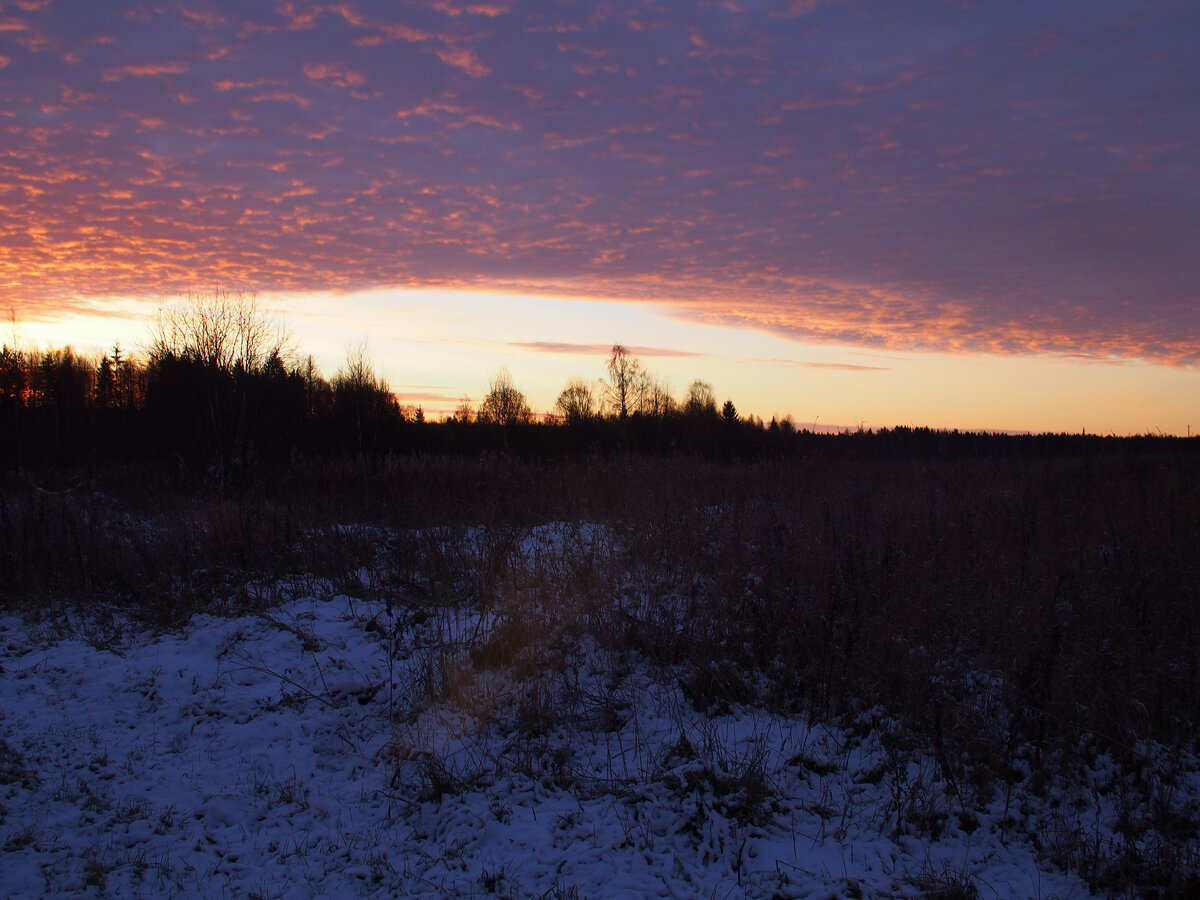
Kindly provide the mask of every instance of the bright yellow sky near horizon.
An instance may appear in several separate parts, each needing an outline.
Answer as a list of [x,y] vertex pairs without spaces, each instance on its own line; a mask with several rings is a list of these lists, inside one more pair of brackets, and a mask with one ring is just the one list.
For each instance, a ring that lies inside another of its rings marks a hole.
[[[451,412],[465,395],[477,402],[500,367],[507,368],[536,411],[548,411],[568,377],[602,378],[607,354],[602,349],[618,342],[634,349],[644,366],[680,398],[693,378],[711,382],[719,400],[732,399],[742,415],[792,417],[801,427],[876,428],[906,425],[993,431],[1188,434],[1200,426],[1200,371],[1138,361],[1099,362],[1031,355],[1005,356],[911,352],[795,342],[769,332],[703,324],[672,308],[653,304],[460,291],[390,289],[355,293],[261,294],[260,307],[289,331],[300,354],[312,354],[326,375],[333,375],[351,347],[365,343],[377,369],[404,402],[422,406],[432,418]],[[17,309],[5,343],[44,348],[70,345],[82,352],[102,352],[117,342],[135,353],[144,349],[153,315],[163,301],[113,298],[90,304],[95,313],[27,320]]]

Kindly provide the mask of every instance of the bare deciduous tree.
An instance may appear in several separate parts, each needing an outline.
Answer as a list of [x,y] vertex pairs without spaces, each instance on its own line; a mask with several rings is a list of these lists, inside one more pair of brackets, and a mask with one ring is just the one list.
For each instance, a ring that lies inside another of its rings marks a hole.
[[385,380],[376,376],[366,343],[365,342],[348,348],[346,364],[334,376],[332,383],[335,390],[380,390],[391,393]]
[[715,416],[717,412],[716,400],[712,385],[697,378],[690,384],[684,400],[684,413],[690,416],[703,416],[710,415]]
[[464,394],[460,399],[453,416],[454,421],[469,424],[475,419],[475,411],[469,396]]
[[643,388],[640,393],[638,405],[638,410],[641,414],[654,418],[664,418],[674,413],[676,409],[676,403],[670,392],[669,384],[665,380],[646,374],[643,379]]
[[506,367],[502,367],[494,379],[489,382],[489,390],[480,405],[477,418],[481,421],[507,425],[529,422],[533,417],[532,411],[527,402],[524,394],[514,386],[511,375]]
[[334,416],[341,419],[343,427],[352,428],[359,451],[369,450],[377,444],[382,428],[392,414],[398,411],[397,401],[385,379],[376,374],[365,342],[348,349],[346,365],[337,372],[331,382],[334,398]]
[[608,407],[619,419],[624,420],[637,408],[638,399],[644,388],[647,375],[639,362],[624,345],[614,344],[607,365],[608,379],[605,383],[605,400]]
[[292,355],[285,330],[262,313],[255,292],[218,290],[190,293],[160,310],[152,326],[149,366],[153,395],[148,400],[160,422],[170,422],[182,432],[191,431],[191,452],[211,452],[213,470],[222,483],[252,455],[255,438],[267,438],[262,421],[273,412],[263,387],[272,379],[287,378],[285,360]]
[[227,371],[257,372],[266,367],[272,359],[282,359],[289,355],[289,342],[287,332],[261,312],[256,292],[218,289],[210,292],[189,292],[174,304],[160,308],[151,329],[151,362],[170,357],[200,363],[212,368]]
[[597,413],[596,399],[592,384],[581,378],[576,377],[569,380],[557,399],[555,409],[568,425],[576,425],[590,421],[596,417]]

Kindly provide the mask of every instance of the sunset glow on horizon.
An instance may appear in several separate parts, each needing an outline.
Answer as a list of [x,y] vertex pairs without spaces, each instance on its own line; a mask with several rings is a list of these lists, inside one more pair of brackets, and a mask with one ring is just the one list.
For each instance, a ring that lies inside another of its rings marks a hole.
[[209,0],[70,5],[54,0],[0,1],[0,309],[14,313],[18,338],[38,345],[137,346],[157,306],[190,290],[251,289],[329,374],[361,342],[404,402],[446,413],[506,365],[537,410],[549,409],[567,377],[600,378],[607,346],[629,344],[678,397],[698,377],[745,413],[838,427],[910,425],[987,430],[1189,433],[1200,417],[1200,7],[1170,2],[886,5],[815,0],[635,4],[354,0],[226,3]]

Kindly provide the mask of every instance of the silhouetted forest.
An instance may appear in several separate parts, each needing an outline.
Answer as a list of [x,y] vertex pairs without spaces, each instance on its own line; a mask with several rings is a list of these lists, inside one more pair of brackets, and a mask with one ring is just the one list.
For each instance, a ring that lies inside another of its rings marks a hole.
[[906,426],[825,435],[797,429],[790,419],[767,422],[739,415],[732,400],[719,407],[712,386],[697,378],[679,401],[624,346],[615,345],[598,382],[570,378],[550,412],[536,416],[507,370],[498,372],[477,407],[466,401],[446,421],[426,421],[421,408],[402,405],[373,368],[364,348],[351,351],[343,367],[326,378],[311,359],[288,347],[282,333],[260,316],[253,295],[217,293],[193,296],[159,312],[144,359],[115,348],[97,358],[65,348],[30,351],[4,346],[0,356],[0,459],[8,469],[142,461],[172,462],[187,472],[224,483],[261,464],[303,456],[378,455],[409,452],[467,454],[490,452],[545,458],[624,452],[695,455],[710,459],[743,460],[829,453],[866,457],[1052,456],[1196,446],[1197,441],[1155,436],[1121,438],[1062,434],[1018,435],[948,431]]

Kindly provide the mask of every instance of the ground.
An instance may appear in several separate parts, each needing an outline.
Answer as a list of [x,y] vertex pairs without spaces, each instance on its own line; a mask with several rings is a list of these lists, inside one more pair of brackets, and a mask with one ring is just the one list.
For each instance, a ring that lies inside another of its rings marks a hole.
[[700,704],[672,670],[603,645],[587,632],[498,636],[502,623],[472,607],[445,606],[418,616],[378,599],[296,590],[293,597],[251,613],[195,616],[182,628],[152,630],[124,620],[0,618],[0,893],[10,897],[58,895],[300,898],[317,896],[502,897],[887,897],[1082,898],[1090,894],[1082,879],[1051,864],[1055,830],[1102,822],[1106,809],[1095,797],[1048,792],[1039,806],[998,791],[985,802],[960,803],[931,753],[898,744],[883,712],[867,710],[854,722],[834,725],[749,702]]

